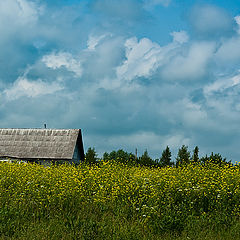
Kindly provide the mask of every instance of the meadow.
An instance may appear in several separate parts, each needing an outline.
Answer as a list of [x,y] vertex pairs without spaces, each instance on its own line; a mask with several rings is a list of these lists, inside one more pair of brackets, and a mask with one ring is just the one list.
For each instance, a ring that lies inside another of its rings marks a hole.
[[227,165],[221,167],[215,164],[189,164],[185,166],[156,168],[135,166],[131,166],[111,161],[103,161],[96,165],[81,164],[77,167],[68,165],[46,167],[35,164],[18,164],[0,163],[0,239],[219,239],[240,239],[240,165],[231,166]]

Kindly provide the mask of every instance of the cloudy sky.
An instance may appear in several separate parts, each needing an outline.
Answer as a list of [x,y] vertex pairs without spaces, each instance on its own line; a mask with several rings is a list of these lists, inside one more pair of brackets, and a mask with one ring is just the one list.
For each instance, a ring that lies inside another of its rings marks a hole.
[[141,154],[146,148],[152,157],[157,158],[168,144],[175,155],[178,148],[185,144],[191,150],[198,144],[201,154],[220,153],[232,161],[240,160],[240,0],[198,0],[88,0],[9,0],[0,2],[0,118],[1,128],[41,128],[45,122],[49,128],[82,128],[85,148],[94,147],[101,157],[102,152],[121,149],[134,153],[136,146]]

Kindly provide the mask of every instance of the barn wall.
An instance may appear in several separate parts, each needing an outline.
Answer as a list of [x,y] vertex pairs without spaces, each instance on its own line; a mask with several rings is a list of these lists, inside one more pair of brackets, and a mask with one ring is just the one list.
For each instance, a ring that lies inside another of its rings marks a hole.
[[76,164],[79,164],[81,160],[81,155],[78,147],[77,146],[76,144],[74,151],[72,162]]

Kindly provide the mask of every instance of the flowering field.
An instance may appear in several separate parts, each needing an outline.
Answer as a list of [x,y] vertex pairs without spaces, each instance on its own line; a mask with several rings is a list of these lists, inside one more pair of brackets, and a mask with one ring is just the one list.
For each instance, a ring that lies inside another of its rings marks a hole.
[[[41,234],[49,234],[49,238],[66,239],[145,239],[157,239],[161,235],[168,234],[180,235],[185,232],[191,232],[192,226],[209,228],[219,231],[223,229],[228,230],[232,224],[237,222],[240,214],[240,166],[230,166],[220,167],[210,164],[206,166],[192,165],[176,168],[150,168],[127,166],[119,163],[103,162],[97,166],[81,165],[77,167],[65,165],[48,167],[32,164],[12,164],[4,163],[0,164],[0,236],[13,236],[17,238],[34,231],[48,231]],[[38,230],[35,226],[41,226]]]

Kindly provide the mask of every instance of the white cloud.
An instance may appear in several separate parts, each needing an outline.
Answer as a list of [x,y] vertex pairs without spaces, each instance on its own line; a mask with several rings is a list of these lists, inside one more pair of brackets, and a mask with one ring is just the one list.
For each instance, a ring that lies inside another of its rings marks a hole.
[[240,119],[239,102],[240,77],[239,72],[231,77],[222,77],[216,80],[211,84],[206,85],[203,89],[204,96],[205,100],[205,108],[208,112],[208,117],[205,122],[209,124],[212,120],[213,123],[211,127],[212,131],[214,129],[217,131],[227,135],[233,134],[235,137],[238,132],[238,127]]
[[223,41],[223,42],[218,50],[215,55],[216,59],[224,63],[234,62],[238,62],[240,59],[240,37],[239,36],[235,37],[229,38]]
[[110,140],[114,146],[115,145],[120,144],[124,142],[124,143],[129,144],[134,148],[134,146],[138,146],[139,148],[144,149],[148,148],[148,145],[152,145],[152,147],[155,150],[159,148],[159,142],[160,138],[162,140],[161,136],[159,136],[152,132],[142,132],[138,133],[135,133],[131,135],[125,136],[127,135],[124,135],[116,137],[112,137]]
[[116,78],[116,68],[121,62],[123,58],[124,43],[124,39],[122,37],[116,36],[109,34],[105,34],[105,36],[100,40],[95,39],[90,45],[90,50],[89,46],[80,53],[79,57],[84,64],[83,73],[83,77],[87,76],[88,80],[93,83],[105,81],[104,82],[112,81],[110,80]]
[[45,63],[47,67],[54,69],[59,69],[57,68],[65,67],[67,70],[75,73],[77,77],[81,77],[82,73],[82,67],[80,61],[75,59],[70,53],[62,52],[58,52],[60,53],[51,53],[53,54],[43,56],[42,61],[43,62]]
[[207,113],[201,104],[195,103],[186,98],[181,101],[182,110],[182,114],[181,114],[184,124],[185,124],[189,127],[207,128]]
[[212,36],[220,36],[230,33],[228,32],[233,32],[234,28],[234,23],[233,19],[230,14],[223,9],[213,5],[196,5],[192,10],[192,11],[190,15],[190,23],[192,24],[193,28],[198,34],[202,34],[207,37]]
[[140,19],[142,15],[142,5],[141,1],[131,0],[120,0],[122,1],[116,0],[94,0],[92,4],[92,7],[95,11],[103,13],[106,16],[113,18],[121,19],[121,21],[129,21],[133,20]]
[[235,86],[240,84],[240,73],[232,77],[228,78],[222,78],[217,80],[213,83],[209,84],[204,87],[204,93],[207,97],[207,95],[211,95],[217,92],[222,92],[227,89]]
[[43,82],[42,80],[34,81],[30,81],[24,77],[19,77],[10,88],[4,90],[4,93],[8,101],[15,100],[21,97],[33,97],[33,98],[41,95],[52,94],[58,91],[63,89],[63,87],[59,85],[60,84],[56,82],[50,83]]
[[181,31],[177,32],[173,32],[172,31],[171,36],[173,36],[173,41],[180,43],[180,44],[188,42],[189,38],[188,34],[184,31]]
[[240,15],[239,15],[234,18],[237,24],[240,25]]
[[43,5],[38,4],[38,1],[20,0],[9,0],[5,1],[0,1],[0,30],[1,34],[0,43],[1,49],[4,48],[4,50],[1,50],[1,56],[7,51],[11,53],[11,51],[19,55],[13,57],[17,59],[26,57],[26,49],[22,50],[24,51],[23,55],[20,54],[21,46],[19,50],[18,47],[22,44],[29,44],[33,38],[40,34],[39,20],[44,11]]
[[181,134],[176,134],[174,135],[170,135],[166,136],[162,145],[165,146],[169,146],[171,148],[175,149],[175,150],[183,145],[187,145],[186,146],[190,144],[190,138],[188,138],[184,136]]
[[213,55],[215,48],[215,44],[211,42],[196,42],[191,45],[187,53],[182,55],[178,54],[172,60],[163,70],[162,74],[163,78],[171,80],[188,80],[199,79],[203,77],[206,73],[208,68],[208,64]]
[[238,26],[238,27],[237,31],[239,35],[240,33],[240,15],[239,15],[234,18]]
[[169,6],[170,2],[171,4],[171,0],[144,0],[144,6],[146,9],[150,9],[155,6],[158,5],[162,5],[166,7]]
[[101,42],[100,41],[104,39],[108,34],[102,34],[104,35],[96,36],[90,35],[88,39],[87,44],[88,50],[95,50],[97,45]]
[[118,78],[123,79],[125,79],[129,81],[136,77],[146,77],[156,70],[156,69],[160,64],[163,59],[161,47],[157,44],[146,38],[144,38],[138,41],[136,37],[128,39],[127,39],[125,43],[126,51],[126,59],[123,63],[122,65],[117,68],[117,74]]
[[216,46],[214,42],[196,42],[182,47],[181,44],[189,40],[186,31],[172,32],[173,42],[162,47],[146,38],[141,39],[138,41],[136,37],[132,38],[126,40],[125,45],[126,50],[125,55],[126,59],[123,64],[117,67],[116,71],[118,79],[125,80],[129,82],[135,78],[142,77],[150,78],[156,71],[160,71],[163,78],[167,80],[182,80],[199,79],[207,73],[208,68],[208,64],[211,60],[214,54],[215,48]]
[[18,26],[23,26],[28,25],[28,27],[34,24],[38,19],[38,17],[42,10],[42,8],[40,7],[35,3],[31,1],[23,0],[10,0],[6,1],[0,1],[0,20],[1,18],[0,25],[1,30],[2,28],[6,29],[6,25],[4,24],[7,24],[8,28],[12,27],[13,25]]
[[92,137],[94,142],[99,142],[99,147],[101,148],[102,152],[107,151],[112,151],[117,145],[117,149],[121,149],[121,148],[130,152],[135,152],[136,147],[138,150],[138,155],[140,156],[147,149],[151,157],[152,156],[159,157],[163,149],[168,145],[172,151],[177,151],[178,148],[183,145],[189,145],[191,139],[186,137],[180,133],[171,134],[167,135],[159,135],[153,132],[141,131],[143,132],[138,132],[130,134],[125,135],[121,134],[113,136],[103,137],[104,136],[98,137]]

